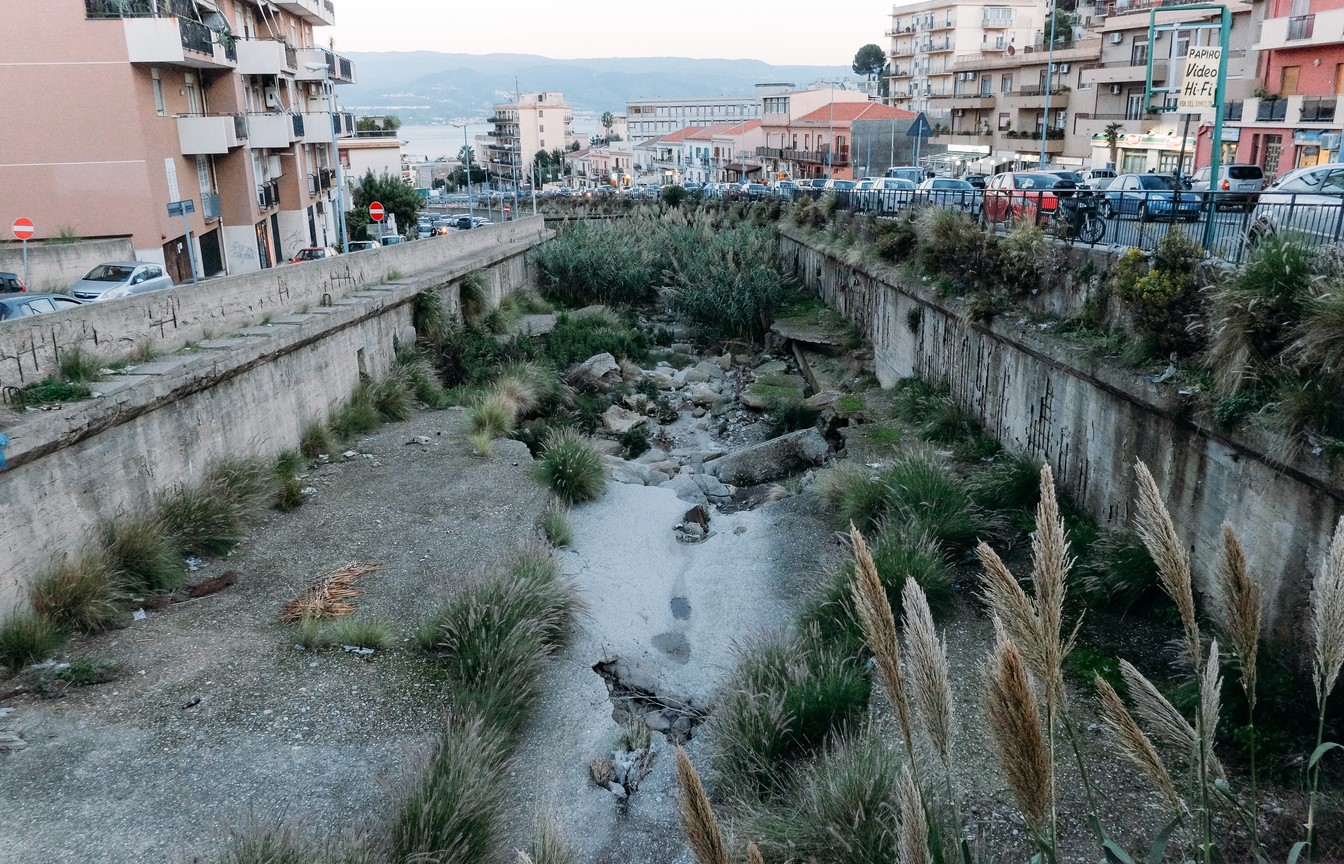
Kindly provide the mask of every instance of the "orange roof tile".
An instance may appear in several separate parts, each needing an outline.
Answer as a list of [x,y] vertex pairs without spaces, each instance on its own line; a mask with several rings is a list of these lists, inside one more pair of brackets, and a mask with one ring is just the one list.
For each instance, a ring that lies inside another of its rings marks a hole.
[[801,123],[830,123],[835,122],[848,123],[860,120],[879,120],[914,119],[917,115],[912,112],[894,108],[874,102],[838,102],[824,106],[794,121]]

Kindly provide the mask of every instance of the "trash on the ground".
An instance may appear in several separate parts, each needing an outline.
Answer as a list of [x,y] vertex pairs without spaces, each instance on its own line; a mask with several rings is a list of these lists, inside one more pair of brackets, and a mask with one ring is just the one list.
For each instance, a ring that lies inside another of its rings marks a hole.
[[363,656],[371,655],[375,653],[375,649],[371,648],[349,645],[340,645],[343,651]]
[[363,453],[359,455],[364,459],[369,460],[374,459],[374,454],[370,453]]
[[343,457],[347,460],[352,460],[358,456],[359,454],[352,450],[348,450],[343,453]]
[[200,696],[197,695],[192,697],[179,707],[185,710],[193,707],[197,705],[202,701]]
[[330,460],[330,456],[327,454],[319,454],[316,461],[320,464],[329,464]]
[[194,572],[204,566],[205,562],[199,557],[193,555],[186,558],[186,563],[189,570]]
[[421,436],[416,436],[406,443],[409,445],[426,445],[430,444],[431,440],[428,436],[420,435]]
[[132,613],[132,617],[134,621],[141,621],[146,620],[147,614],[143,608],[139,608]]
[[311,497],[317,494],[317,490],[316,487],[311,486],[307,486],[300,489],[300,494],[305,497]]

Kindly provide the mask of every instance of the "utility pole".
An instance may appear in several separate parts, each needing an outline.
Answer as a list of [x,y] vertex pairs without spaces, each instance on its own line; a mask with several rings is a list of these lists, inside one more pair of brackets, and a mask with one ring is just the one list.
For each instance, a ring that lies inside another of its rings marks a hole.
[[465,175],[467,183],[468,197],[469,217],[474,223],[474,197],[472,193],[471,172],[471,149],[467,142],[467,129],[469,124],[450,124],[457,128],[462,128],[464,136],[464,146],[463,151],[466,157]]
[[1051,91],[1051,85],[1054,68],[1053,59],[1057,13],[1057,1],[1050,6],[1050,16],[1049,41],[1043,100],[1043,113],[1041,133],[1040,169],[1044,170],[1047,166],[1047,145],[1049,129],[1049,110]]

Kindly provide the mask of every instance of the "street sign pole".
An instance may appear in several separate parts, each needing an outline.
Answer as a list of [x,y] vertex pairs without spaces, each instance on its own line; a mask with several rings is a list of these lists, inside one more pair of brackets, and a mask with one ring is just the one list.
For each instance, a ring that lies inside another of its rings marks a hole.
[[914,167],[919,167],[920,152],[922,138],[932,137],[932,129],[925,114],[921,111],[906,132],[907,137],[914,138],[914,158],[913,163]]
[[23,262],[24,282],[25,286],[29,284],[30,280],[29,270],[28,247],[28,240],[25,238],[22,242],[22,254]]
[[20,217],[15,219],[12,225],[13,236],[22,241],[23,271],[23,280],[25,285],[29,284],[28,241],[35,232],[34,223],[26,217]]

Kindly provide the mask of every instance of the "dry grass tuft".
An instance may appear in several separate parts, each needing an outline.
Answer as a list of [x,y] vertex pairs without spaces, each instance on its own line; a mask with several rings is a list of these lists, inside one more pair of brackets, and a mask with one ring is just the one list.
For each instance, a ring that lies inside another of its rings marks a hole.
[[1344,662],[1344,517],[1341,517],[1332,540],[1327,559],[1315,575],[1311,599],[1314,645],[1313,676],[1319,705],[1324,705],[1333,690]]
[[946,772],[951,770],[953,742],[957,732],[945,645],[936,632],[930,607],[923,591],[914,580],[907,580],[902,591],[903,626],[906,636],[911,668],[910,680],[914,696],[926,733]]
[[746,858],[747,864],[764,864],[764,859],[760,851],[754,842],[749,842],[746,848]]
[[676,778],[681,791],[680,797],[682,830],[698,864],[732,864],[716,818],[697,772],[683,748],[678,747],[676,754]]
[[1100,698],[1103,720],[1110,731],[1120,752],[1140,769],[1156,785],[1171,809],[1177,813],[1183,812],[1183,806],[1169,772],[1152,742],[1129,713],[1115,689],[1100,675],[1094,679]]
[[1182,620],[1188,657],[1192,669],[1199,670],[1201,654],[1201,642],[1194,601],[1189,562],[1152,474],[1142,462],[1136,461],[1136,511],[1135,518],[1138,534],[1158,567],[1161,584],[1176,606]]
[[998,745],[999,757],[1009,784],[1030,829],[1039,839],[1049,823],[1053,798],[1053,768],[1040,717],[1022,654],[1010,638],[1001,638],[992,657],[988,676],[987,709],[990,729]]
[[353,588],[353,584],[359,577],[380,569],[380,564],[351,562],[316,578],[303,593],[285,604],[281,618],[288,623],[294,623],[309,619],[333,618],[350,614],[355,608],[349,601],[363,593]]
[[1242,686],[1251,708],[1256,706],[1256,673],[1262,610],[1260,587],[1249,578],[1245,557],[1237,536],[1231,525],[1225,523],[1223,527],[1224,547],[1217,574],[1218,602],[1227,632],[1237,656]]
[[904,765],[898,795],[900,814],[900,827],[898,841],[898,864],[933,864],[928,845],[928,827],[925,809],[919,789],[908,765]]
[[899,640],[891,607],[864,538],[857,528],[850,524],[850,537],[856,559],[855,580],[852,591],[854,606],[866,640],[873,653],[889,698],[895,708],[905,741],[907,751],[913,759],[914,747],[913,725],[902,672]]
[[1037,509],[1036,528],[1032,543],[1033,553],[1032,579],[1035,597],[1035,610],[1041,644],[1043,667],[1040,672],[1052,705],[1062,708],[1065,698],[1062,669],[1064,659],[1072,647],[1073,639],[1063,640],[1062,617],[1066,591],[1066,579],[1073,562],[1069,557],[1064,525],[1058,509],[1051,466],[1043,465],[1040,475],[1040,498]]
[[120,602],[123,596],[107,557],[102,552],[87,552],[77,557],[63,557],[52,564],[31,587],[28,598],[34,611],[62,628],[80,633],[97,633],[114,626],[122,617]]

